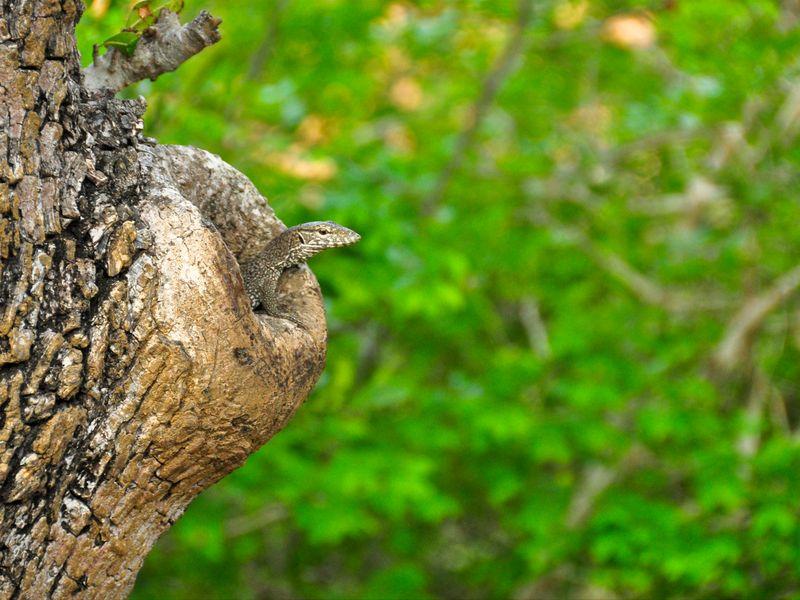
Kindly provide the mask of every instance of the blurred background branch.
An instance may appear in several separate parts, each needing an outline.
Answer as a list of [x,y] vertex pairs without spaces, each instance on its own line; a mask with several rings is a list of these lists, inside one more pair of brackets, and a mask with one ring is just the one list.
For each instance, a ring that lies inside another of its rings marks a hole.
[[252,56],[249,68],[247,75],[249,80],[255,80],[263,76],[269,60],[275,51],[275,47],[279,39],[280,24],[284,10],[289,2],[289,0],[273,0],[272,4],[272,10],[268,12],[268,18],[264,25],[265,33],[263,39]]
[[479,94],[468,114],[463,128],[458,134],[448,161],[437,177],[433,188],[422,204],[423,213],[431,214],[442,201],[453,176],[461,167],[466,155],[473,145],[475,137],[504,82],[513,72],[518,67],[525,49],[526,31],[534,15],[535,0],[518,0],[516,21],[509,27],[508,41],[491,69],[486,75],[480,88]]
[[795,293],[800,287],[800,265],[778,278],[776,282],[761,294],[747,300],[730,321],[721,340],[716,348],[714,358],[716,365],[723,370],[729,371],[741,365],[748,357],[756,334],[770,313],[776,309]]

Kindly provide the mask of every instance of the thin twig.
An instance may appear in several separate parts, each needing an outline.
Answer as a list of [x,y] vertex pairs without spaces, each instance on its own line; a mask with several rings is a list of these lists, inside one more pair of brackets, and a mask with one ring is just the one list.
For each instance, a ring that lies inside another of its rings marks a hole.
[[634,295],[647,304],[663,308],[670,312],[679,313],[720,310],[726,308],[729,304],[728,300],[717,295],[705,294],[694,294],[687,291],[667,289],[636,270],[619,256],[609,251],[599,248],[591,242],[583,246],[585,251],[597,264],[631,291]]
[[513,30],[507,44],[484,80],[478,97],[471,109],[470,115],[464,128],[457,137],[453,151],[447,164],[440,173],[431,193],[423,200],[422,211],[426,214],[430,214],[437,208],[445,194],[453,175],[459,170],[467,152],[470,148],[485,117],[492,105],[501,87],[507,78],[514,70],[525,48],[525,32],[533,16],[533,0],[519,0],[517,18],[512,26]]
[[696,127],[689,129],[660,131],[636,139],[629,142],[617,145],[606,152],[604,158],[607,167],[613,167],[618,163],[640,152],[659,150],[663,147],[675,144],[685,143],[708,138],[713,134],[713,129],[705,127]]
[[761,294],[746,301],[729,323],[721,340],[714,353],[714,364],[724,371],[731,371],[743,362],[749,354],[755,335],[771,312],[777,308],[800,288],[800,266],[797,266],[778,278],[770,288]]
[[755,367],[752,379],[751,387],[745,414],[745,429],[738,438],[736,442],[736,449],[743,461],[744,469],[743,475],[749,475],[749,467],[747,463],[756,453],[760,444],[762,423],[765,406],[771,394],[772,387],[766,374],[761,368]]
[[353,390],[357,389],[364,385],[371,377],[381,363],[381,359],[385,345],[386,339],[389,333],[383,326],[373,322],[367,325],[361,339],[362,344],[357,361],[357,365],[353,383]]
[[600,464],[594,464],[587,466],[571,498],[565,519],[565,524],[568,529],[577,529],[585,525],[593,513],[599,498],[605,491],[622,478],[634,471],[652,462],[653,458],[649,451],[643,446],[637,444],[630,447],[614,466],[607,466]]
[[263,72],[268,62],[272,57],[279,33],[279,26],[282,15],[289,0],[274,0],[273,5],[269,21],[266,27],[266,34],[252,57],[247,76],[247,79],[251,81],[258,79]]
[[245,515],[233,518],[226,522],[225,527],[226,537],[231,538],[240,537],[249,533],[262,529],[271,524],[286,518],[287,512],[284,506],[280,504],[271,504],[265,506],[255,514]]
[[786,404],[787,400],[782,393],[778,386],[772,383],[770,398],[771,400],[769,405],[772,424],[785,433],[791,433],[792,429]]
[[546,359],[550,357],[552,353],[548,335],[546,327],[542,318],[538,303],[533,296],[527,295],[519,302],[519,317],[528,338],[530,348],[540,359]]
[[533,222],[547,227],[562,240],[577,246],[602,269],[619,282],[644,303],[664,309],[672,313],[685,313],[720,310],[730,307],[730,302],[727,298],[713,294],[697,294],[684,290],[668,289],[640,272],[618,255],[608,250],[602,248],[585,233],[577,228],[571,228],[557,223],[543,207],[539,206],[535,214],[529,216]]
[[600,464],[592,464],[585,469],[572,497],[568,508],[565,523],[568,529],[577,529],[584,525],[590,516],[600,495],[610,487],[620,477],[620,470]]

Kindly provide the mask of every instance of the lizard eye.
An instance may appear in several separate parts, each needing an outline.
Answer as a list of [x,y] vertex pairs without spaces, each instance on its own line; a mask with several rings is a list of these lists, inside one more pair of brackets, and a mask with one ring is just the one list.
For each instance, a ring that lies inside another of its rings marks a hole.
[[318,232],[322,235],[327,235],[329,233],[328,230],[322,229]]

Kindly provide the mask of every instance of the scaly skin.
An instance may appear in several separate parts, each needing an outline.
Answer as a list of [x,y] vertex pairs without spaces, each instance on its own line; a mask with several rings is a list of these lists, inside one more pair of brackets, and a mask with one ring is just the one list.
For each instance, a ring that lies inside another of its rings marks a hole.
[[326,249],[351,245],[362,239],[358,233],[330,221],[318,221],[303,224],[288,228],[270,242],[259,256],[241,266],[241,271],[245,286],[253,308],[263,307],[267,314],[278,317],[290,318],[279,313],[277,305],[277,290],[279,279],[285,269],[304,263],[311,257]]

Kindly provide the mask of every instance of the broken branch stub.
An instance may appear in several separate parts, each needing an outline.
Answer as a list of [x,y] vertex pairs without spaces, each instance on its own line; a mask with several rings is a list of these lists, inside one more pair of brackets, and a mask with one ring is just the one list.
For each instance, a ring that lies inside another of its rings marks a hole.
[[221,22],[204,10],[193,20],[185,25],[181,25],[177,15],[164,8],[155,24],[144,32],[130,56],[115,48],[109,49],[105,54],[95,57],[93,64],[84,69],[84,85],[87,90],[93,91],[107,89],[116,92],[132,84],[145,79],[155,80],[163,73],[176,70],[181,64],[207,47],[220,40],[218,28]]

